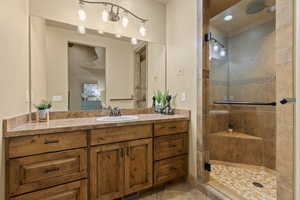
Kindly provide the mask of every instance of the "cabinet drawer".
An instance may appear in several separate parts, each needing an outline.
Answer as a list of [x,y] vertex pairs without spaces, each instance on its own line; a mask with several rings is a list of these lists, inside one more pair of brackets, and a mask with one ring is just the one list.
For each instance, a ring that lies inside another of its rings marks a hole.
[[177,135],[163,136],[155,138],[155,142],[154,143],[155,147],[154,149],[155,153],[154,154],[155,160],[159,160],[172,157],[175,156],[185,154],[188,152],[188,135],[186,134],[180,134],[182,135]]
[[9,139],[8,146],[8,150],[9,158],[13,158],[32,155],[37,154],[56,151],[72,149],[87,146],[86,132],[71,132],[69,133],[61,133],[45,135],[41,135],[21,137],[13,138]]
[[154,135],[157,136],[167,135],[174,134],[183,133],[188,132],[188,121],[179,121],[177,122],[171,122],[159,123],[154,125]]
[[35,156],[33,156],[17,159],[13,159],[9,161],[9,180],[9,189],[10,195],[16,195],[56,185],[65,183],[87,177],[87,150],[83,149],[78,150],[74,150],[56,153],[52,153]]
[[87,200],[87,182],[86,180],[83,180],[79,181],[54,187],[36,192],[31,193],[23,195],[13,198],[10,199],[13,200]]
[[95,145],[112,143],[139,139],[144,138],[148,138],[153,136],[153,130],[152,125],[147,125],[129,126],[119,127],[109,128],[92,130],[91,133],[91,145]]
[[182,177],[187,175],[187,156],[181,156],[161,161],[156,161],[155,164],[154,175],[155,173],[154,179],[154,183],[156,184],[160,184],[173,180],[177,178]]

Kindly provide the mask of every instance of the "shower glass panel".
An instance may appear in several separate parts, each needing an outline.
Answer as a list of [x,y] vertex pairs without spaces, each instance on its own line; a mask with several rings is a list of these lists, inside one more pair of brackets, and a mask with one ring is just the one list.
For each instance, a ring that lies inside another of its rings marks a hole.
[[[236,195],[240,195],[242,199],[276,199],[276,180],[274,171],[276,167],[276,113],[274,104],[262,105],[266,103],[275,102],[275,86],[276,82],[275,63],[275,16],[274,1],[243,0],[227,10],[210,19],[210,71],[208,131],[208,144],[212,169],[210,176],[211,184],[216,187],[221,185]],[[242,105],[218,104],[215,102],[248,102],[252,104],[260,101],[260,105]],[[232,15],[232,19],[228,21],[224,16]]]

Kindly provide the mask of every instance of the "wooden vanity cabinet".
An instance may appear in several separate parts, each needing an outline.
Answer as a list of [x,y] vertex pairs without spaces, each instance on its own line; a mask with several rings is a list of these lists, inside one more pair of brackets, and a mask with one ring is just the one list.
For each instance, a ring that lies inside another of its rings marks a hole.
[[91,148],[90,165],[90,180],[91,200],[109,200],[121,197],[125,195],[129,194],[149,188],[152,186],[153,178],[153,169],[152,138],[148,139],[144,139],[121,143],[104,145]]
[[187,175],[188,151],[188,120],[166,122],[152,122],[135,125],[117,126],[79,131],[45,134],[36,134],[27,136],[13,137],[6,138],[6,190],[7,200],[111,200],[126,196],[152,187]]

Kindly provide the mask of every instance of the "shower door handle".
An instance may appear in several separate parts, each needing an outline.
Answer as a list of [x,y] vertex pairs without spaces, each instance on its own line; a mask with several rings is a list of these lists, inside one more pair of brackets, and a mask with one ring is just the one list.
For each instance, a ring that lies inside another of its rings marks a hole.
[[283,98],[280,102],[281,104],[294,103],[296,102],[296,98]]

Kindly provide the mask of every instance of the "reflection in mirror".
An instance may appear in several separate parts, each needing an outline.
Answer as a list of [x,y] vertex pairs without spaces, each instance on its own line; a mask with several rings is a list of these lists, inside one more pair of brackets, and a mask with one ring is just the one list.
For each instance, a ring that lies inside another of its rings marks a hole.
[[71,25],[45,19],[39,17],[31,16],[31,97],[32,105],[40,103],[43,100],[49,100],[53,103],[52,111],[64,111],[95,110],[107,108],[108,106],[124,108],[145,108],[151,106],[152,102],[152,96],[156,90],[165,90],[165,47],[159,44],[155,44],[143,41],[132,41],[131,39],[123,37],[119,38],[108,33],[100,34],[95,30],[86,29],[86,34],[79,34],[76,27]]

